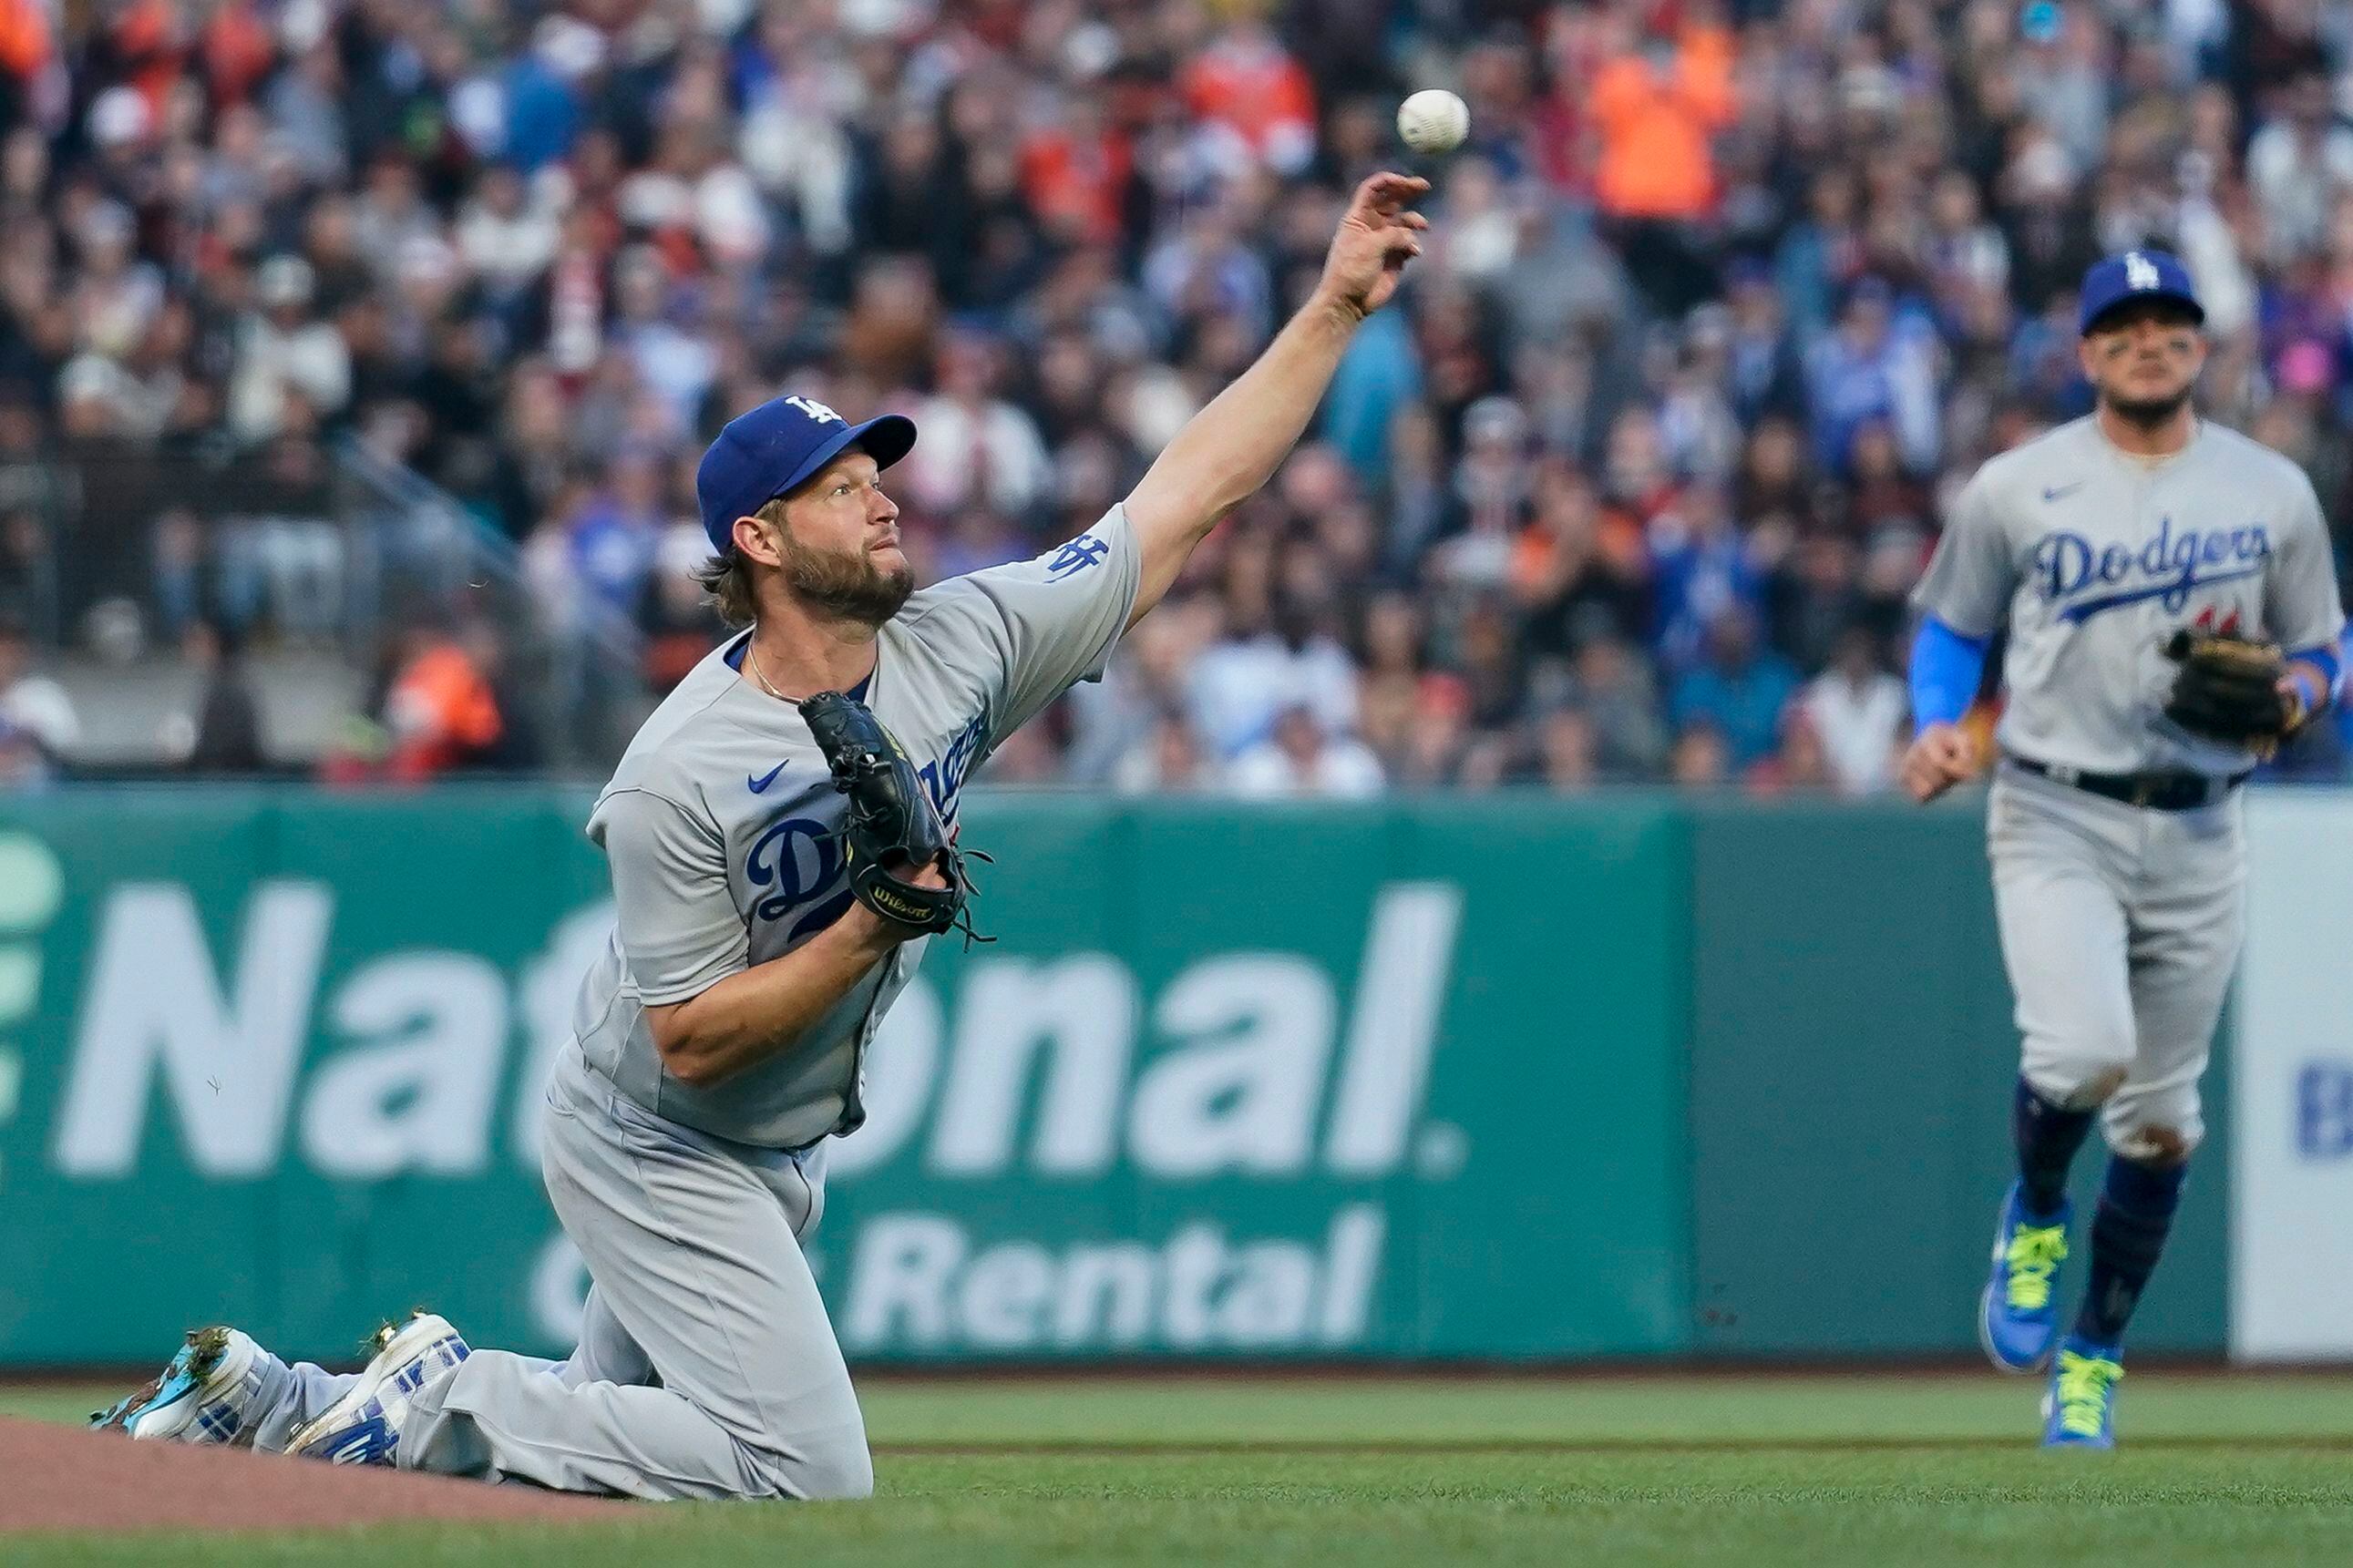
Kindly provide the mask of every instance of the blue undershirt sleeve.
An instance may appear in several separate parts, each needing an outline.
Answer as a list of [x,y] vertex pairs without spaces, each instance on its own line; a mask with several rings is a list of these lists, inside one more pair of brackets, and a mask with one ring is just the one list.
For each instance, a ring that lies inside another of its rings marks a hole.
[[2326,688],[2322,693],[2306,693],[2314,712],[2326,711],[2336,704],[2343,674],[2338,646],[2332,644],[2324,644],[2310,648],[2294,652],[2288,656],[2291,662],[2307,662],[2319,668],[2325,673]]
[[1978,689],[1990,637],[1964,636],[1933,616],[1922,620],[1912,652],[1908,677],[1916,733],[1931,725],[1955,722],[1967,712]]

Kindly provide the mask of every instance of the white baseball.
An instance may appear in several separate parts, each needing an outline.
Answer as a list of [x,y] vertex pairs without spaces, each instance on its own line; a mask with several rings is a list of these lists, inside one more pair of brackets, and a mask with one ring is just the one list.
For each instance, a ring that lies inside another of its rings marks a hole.
[[1417,91],[1404,100],[1398,113],[1398,131],[1405,144],[1416,152],[1427,154],[1447,153],[1461,145],[1468,134],[1470,120],[1467,106],[1461,98],[1450,90],[1432,89]]

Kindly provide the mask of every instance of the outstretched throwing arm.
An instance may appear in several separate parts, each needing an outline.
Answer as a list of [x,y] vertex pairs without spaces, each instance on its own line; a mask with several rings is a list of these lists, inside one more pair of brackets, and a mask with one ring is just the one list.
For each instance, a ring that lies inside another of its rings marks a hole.
[[1429,222],[1409,204],[1430,189],[1427,180],[1383,172],[1358,185],[1332,243],[1317,289],[1251,366],[1189,421],[1160,455],[1124,504],[1142,552],[1140,583],[1129,620],[1131,626],[1160,601],[1198,544],[1227,513],[1267,482],[1304,430],[1358,324],[1393,298],[1407,263],[1420,253],[1419,233]]

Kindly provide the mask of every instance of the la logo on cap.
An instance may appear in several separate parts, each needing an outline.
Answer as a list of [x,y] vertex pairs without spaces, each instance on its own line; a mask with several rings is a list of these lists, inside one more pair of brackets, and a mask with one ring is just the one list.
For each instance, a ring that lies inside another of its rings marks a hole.
[[797,408],[809,417],[823,422],[844,423],[842,416],[824,404],[798,395],[786,396],[783,400],[787,405]]
[[2161,279],[2158,267],[2138,252],[2128,252],[2124,258],[2127,288],[2137,290],[2155,289],[2160,286]]

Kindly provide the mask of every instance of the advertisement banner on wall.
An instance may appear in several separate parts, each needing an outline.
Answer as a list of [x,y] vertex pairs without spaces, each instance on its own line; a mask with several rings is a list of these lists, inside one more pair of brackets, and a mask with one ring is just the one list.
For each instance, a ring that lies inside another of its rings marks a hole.
[[2346,945],[2353,939],[2353,791],[2259,792],[2249,801],[2250,874],[2248,944],[2240,981],[2233,1181],[2236,1202],[2232,1242],[2231,1341],[2233,1358],[2253,1361],[2353,1360],[2353,1002],[2347,991]]
[[[1415,805],[1299,810],[997,795],[970,803],[966,833],[998,857],[981,912],[1001,942],[963,952],[939,942],[869,1056],[868,1125],[833,1146],[825,1214],[809,1252],[854,1360],[1240,1356],[1562,1357],[1680,1350],[1689,1329],[1682,1043],[1683,840],[1672,813],[1650,805],[1488,804],[1479,822]],[[579,832],[586,800],[548,791],[452,791],[398,796],[200,790],[72,793],[0,805],[0,1366],[147,1360],[191,1322],[234,1321],[287,1352],[343,1358],[376,1315],[429,1301],[486,1345],[565,1350],[587,1282],[538,1185],[540,1084],[569,1036],[576,981],[613,930],[602,860]],[[1525,889],[1541,883],[1546,919],[1527,919]]]

